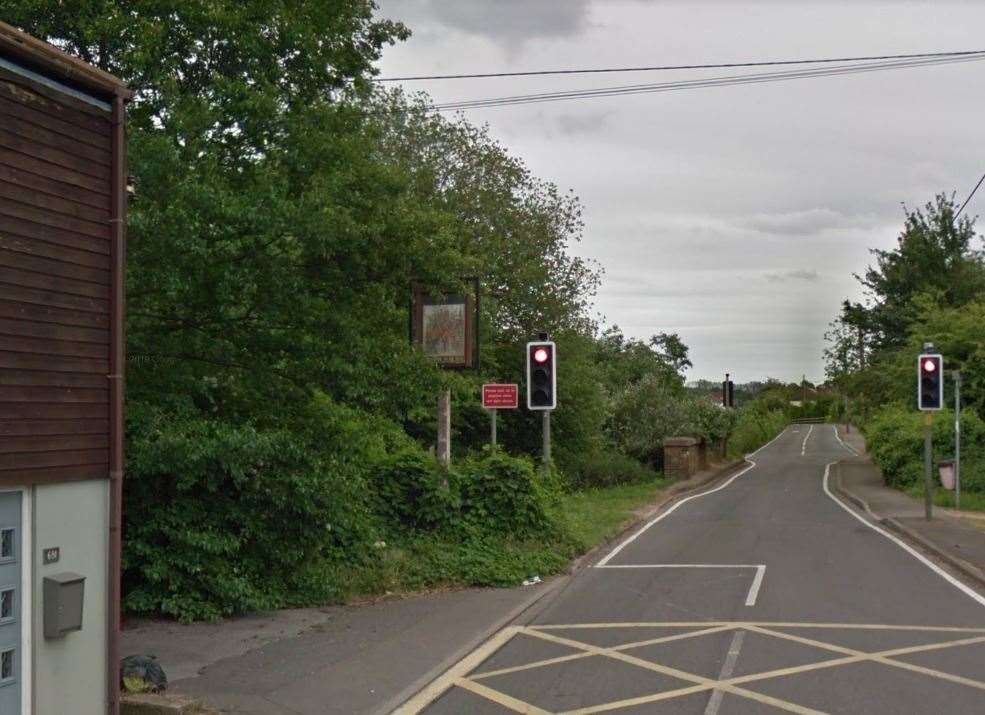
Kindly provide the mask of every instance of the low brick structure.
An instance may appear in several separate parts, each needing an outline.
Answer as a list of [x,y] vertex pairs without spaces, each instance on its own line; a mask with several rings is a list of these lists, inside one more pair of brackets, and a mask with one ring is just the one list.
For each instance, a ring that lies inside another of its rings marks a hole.
[[702,466],[702,442],[694,437],[670,437],[663,440],[664,461],[664,474],[668,477],[679,479],[687,479],[699,471]]

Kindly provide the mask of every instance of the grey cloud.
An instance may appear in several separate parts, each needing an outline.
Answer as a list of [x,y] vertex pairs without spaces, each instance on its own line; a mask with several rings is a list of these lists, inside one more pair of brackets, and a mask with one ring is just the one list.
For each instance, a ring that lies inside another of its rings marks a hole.
[[766,280],[770,282],[785,282],[789,280],[809,282],[816,282],[820,280],[820,275],[817,270],[809,269],[799,269],[777,273],[769,273],[765,274]]
[[591,0],[500,0],[494,2],[476,2],[469,0],[389,0],[379,3],[385,16],[405,22],[413,31],[417,26],[435,23],[473,35],[484,37],[513,49],[530,40],[573,36],[579,34],[587,27]]
[[576,114],[562,114],[557,117],[556,121],[562,133],[567,135],[588,134],[601,130],[608,122],[614,111],[596,111],[594,112],[584,112]]
[[872,224],[871,217],[851,216],[826,208],[813,208],[811,209],[792,212],[754,215],[740,220],[738,225],[760,232],[802,236],[815,234],[829,229],[865,227]]

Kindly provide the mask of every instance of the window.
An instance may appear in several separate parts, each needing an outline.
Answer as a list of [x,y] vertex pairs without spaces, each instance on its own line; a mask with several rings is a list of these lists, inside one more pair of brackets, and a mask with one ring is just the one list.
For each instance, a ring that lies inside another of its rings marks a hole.
[[14,681],[15,649],[8,649],[0,653],[0,685],[4,685]]
[[0,561],[12,561],[16,559],[15,548],[15,528],[4,528],[0,530]]
[[6,622],[14,620],[14,605],[15,587],[9,587],[0,590],[0,623]]

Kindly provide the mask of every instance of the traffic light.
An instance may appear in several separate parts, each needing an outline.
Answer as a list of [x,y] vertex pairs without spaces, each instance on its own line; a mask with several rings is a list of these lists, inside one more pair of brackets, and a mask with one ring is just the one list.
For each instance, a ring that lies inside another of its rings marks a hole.
[[556,408],[556,346],[554,342],[549,341],[527,342],[527,405],[529,410],[552,410]]
[[943,408],[943,360],[941,354],[921,354],[918,359],[918,408],[923,411],[935,411]]
[[726,373],[726,379],[722,384],[722,406],[734,408],[735,407],[734,396],[734,382],[728,378],[730,374]]

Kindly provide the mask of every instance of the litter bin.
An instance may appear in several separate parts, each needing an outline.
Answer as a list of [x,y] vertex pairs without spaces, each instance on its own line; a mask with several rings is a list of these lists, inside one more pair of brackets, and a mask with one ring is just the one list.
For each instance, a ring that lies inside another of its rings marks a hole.
[[943,460],[938,463],[940,482],[944,489],[950,490],[954,490],[955,486],[954,460]]

